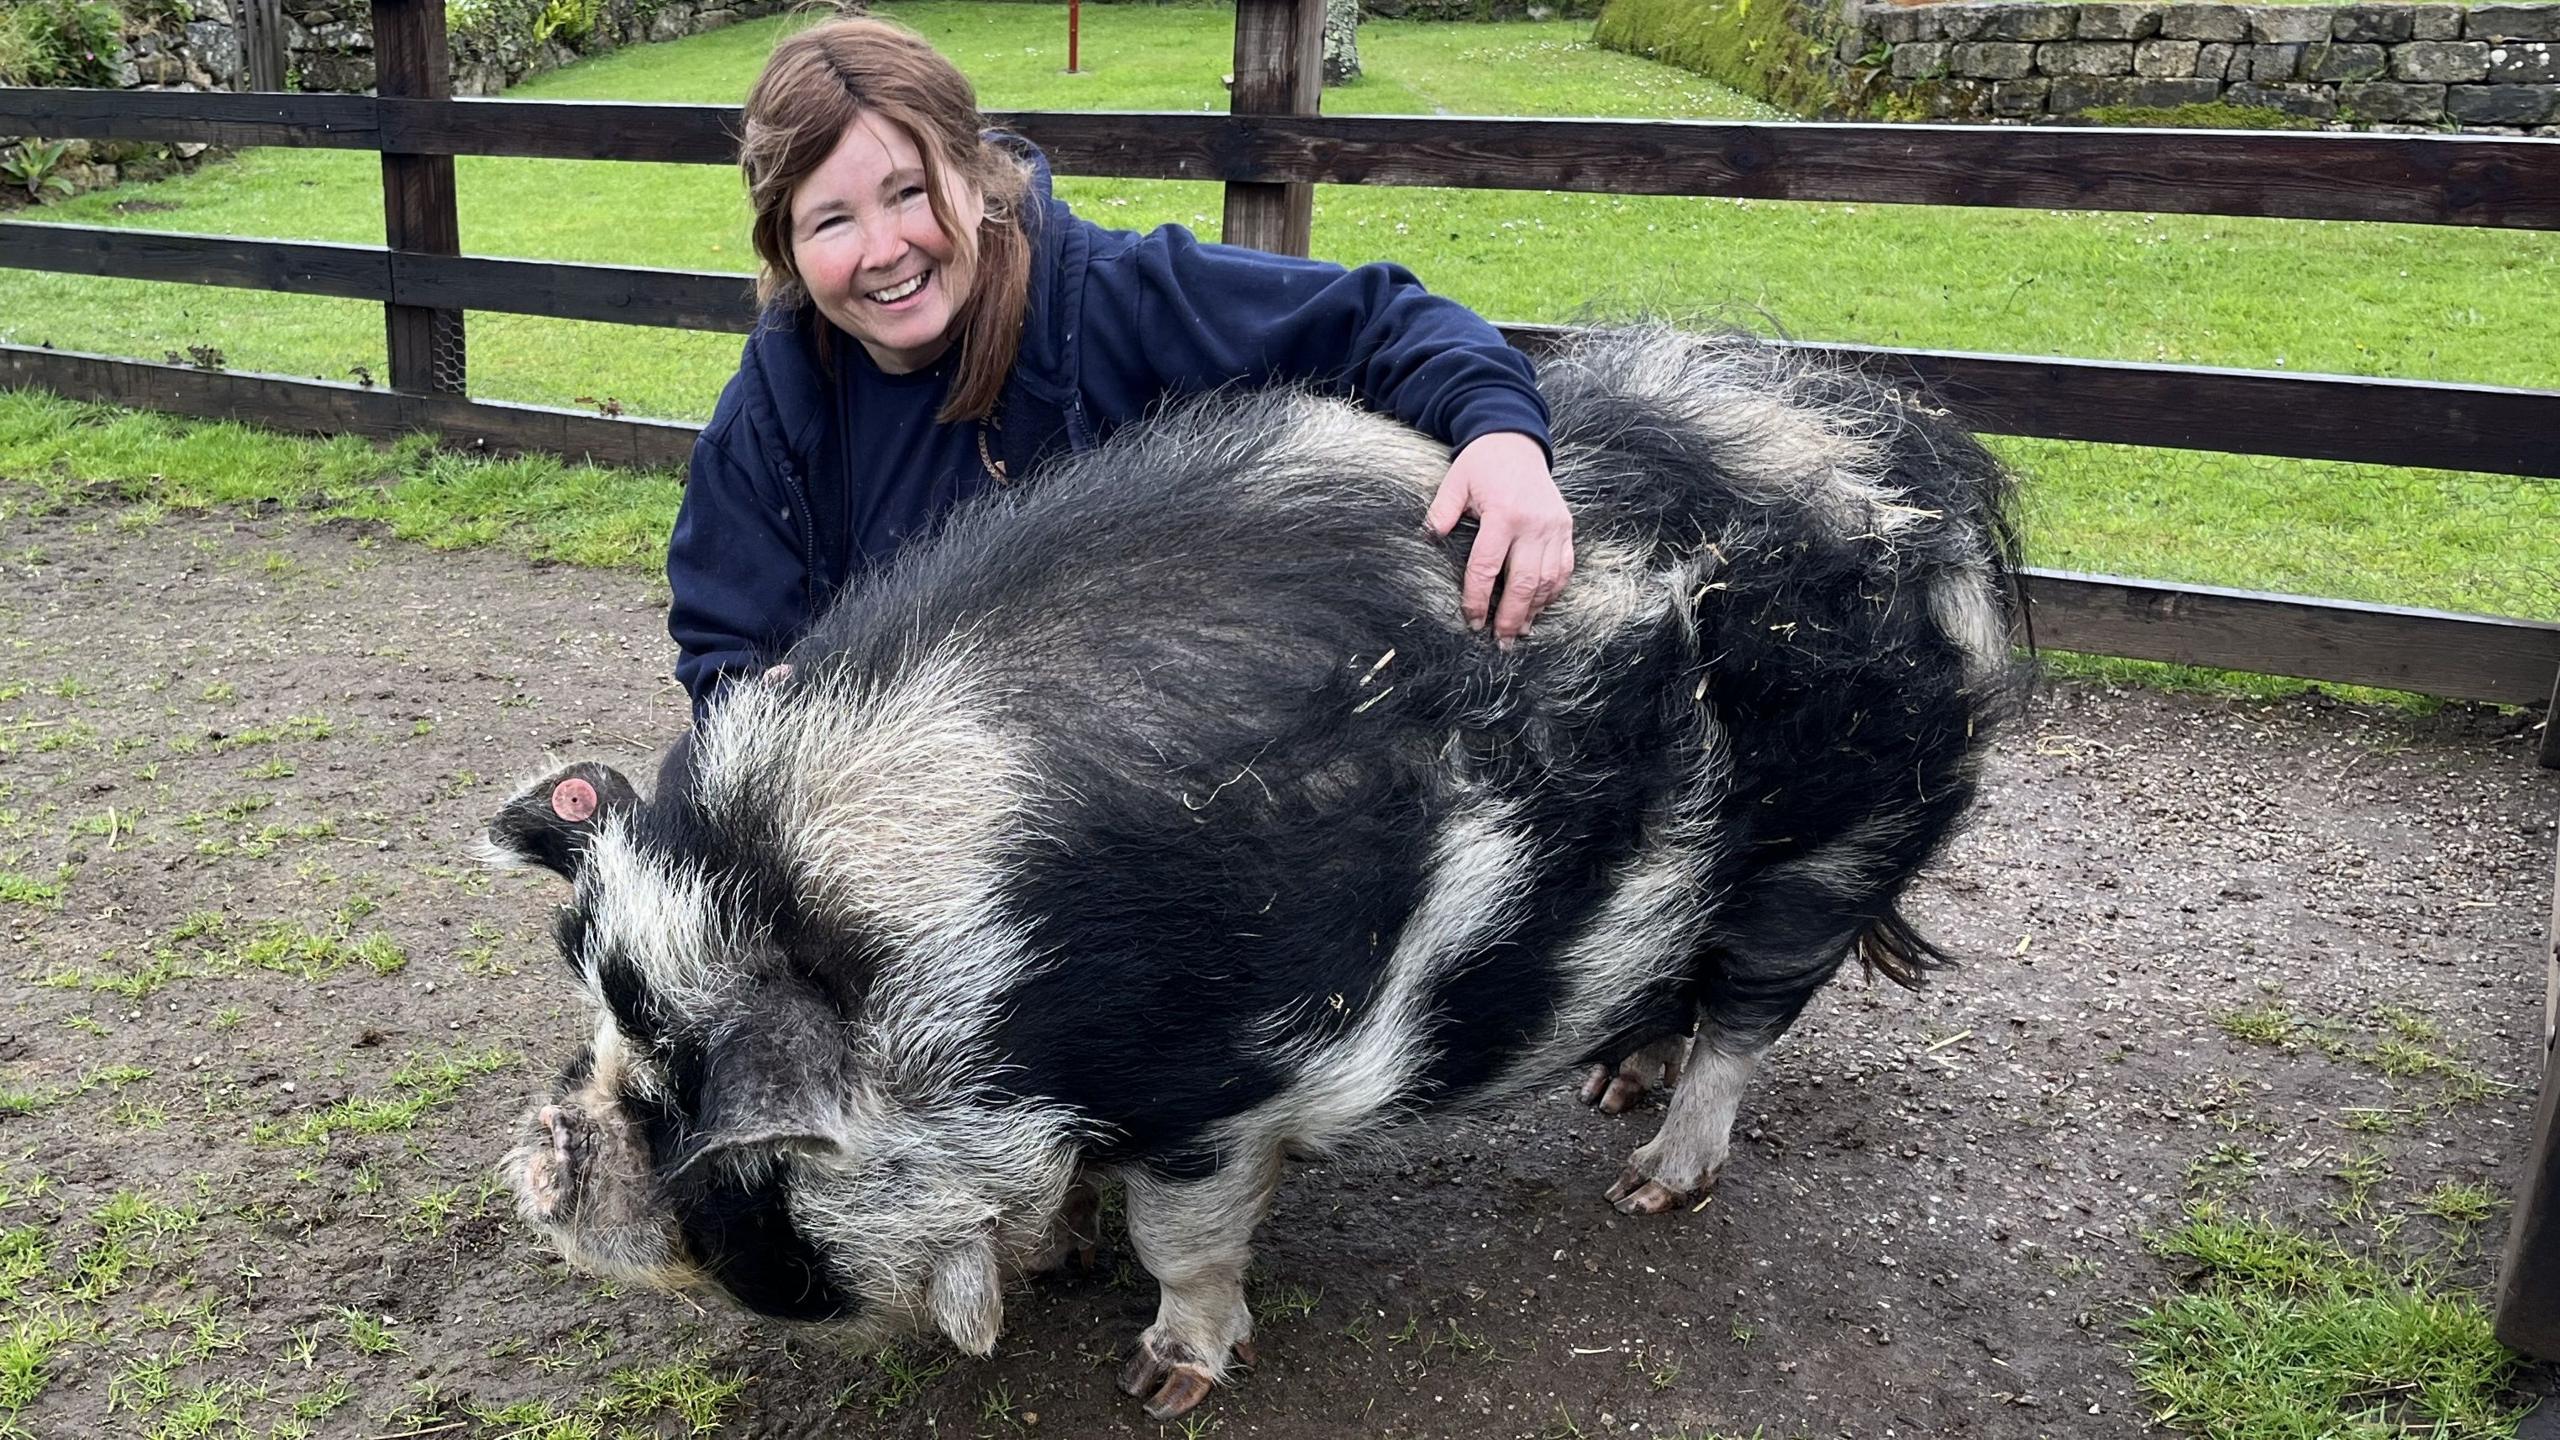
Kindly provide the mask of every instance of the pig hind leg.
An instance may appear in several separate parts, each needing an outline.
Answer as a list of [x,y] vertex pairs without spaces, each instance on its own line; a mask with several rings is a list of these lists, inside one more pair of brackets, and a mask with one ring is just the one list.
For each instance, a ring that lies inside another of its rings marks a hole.
[[1678,1085],[1691,1053],[1691,1036],[1685,1032],[1673,1032],[1642,1045],[1612,1065],[1604,1061],[1589,1066],[1579,1089],[1579,1099],[1609,1114],[1621,1114],[1632,1108],[1648,1092],[1671,1091]]
[[1128,1228],[1137,1256],[1160,1285],[1160,1311],[1118,1376],[1122,1392],[1144,1399],[1146,1412],[1155,1420],[1175,1420],[1197,1406],[1226,1374],[1231,1360],[1250,1366],[1252,1322],[1243,1287],[1252,1233],[1270,1209],[1281,1169],[1276,1147],[1239,1147],[1211,1176],[1195,1181],[1172,1181],[1140,1171],[1127,1176]]
[[[1852,953],[1891,949],[1898,955],[1918,941],[1892,911],[1890,895],[1847,897],[1834,888],[1840,870],[1827,867],[1818,871],[1763,875],[1738,894],[1730,924],[1705,958],[1698,1028],[1661,1130],[1635,1152],[1606,1197],[1624,1214],[1654,1214],[1687,1202],[1713,1185],[1729,1153],[1730,1134],[1742,1094],[1762,1052],[1785,1032]],[[1917,975],[1886,966],[1896,979]]]

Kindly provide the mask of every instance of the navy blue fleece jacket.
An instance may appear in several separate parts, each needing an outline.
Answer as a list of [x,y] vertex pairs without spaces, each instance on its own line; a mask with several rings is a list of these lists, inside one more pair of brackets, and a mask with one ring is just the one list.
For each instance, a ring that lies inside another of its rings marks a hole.
[[[1528,364],[1492,327],[1457,303],[1430,295],[1403,268],[1384,263],[1353,268],[1201,242],[1177,225],[1138,235],[1081,221],[1051,195],[1046,164],[1026,145],[1036,178],[1025,212],[1035,241],[1022,347],[988,439],[1010,476],[1031,476],[1046,457],[1087,448],[1164,398],[1236,383],[1300,380],[1356,399],[1457,447],[1489,432],[1521,432],[1548,443],[1547,413]],[[818,359],[817,332],[828,324],[807,304],[763,317],[697,446],[669,549],[670,632],[681,652],[675,669],[699,716],[721,685],[783,653],[880,545],[876,536],[855,534],[855,488],[884,482],[864,472],[864,447],[839,416],[837,380]],[[869,519],[896,534],[924,534],[937,517],[890,513]],[[986,480],[979,473],[942,492],[963,497]]]

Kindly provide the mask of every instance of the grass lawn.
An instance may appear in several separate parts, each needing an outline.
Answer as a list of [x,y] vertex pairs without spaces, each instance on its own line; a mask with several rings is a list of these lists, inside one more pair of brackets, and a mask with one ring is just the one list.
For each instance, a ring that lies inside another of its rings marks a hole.
[[[2560,236],[2411,226],[1327,186],[1317,196],[1316,253],[1349,262],[1391,257],[1494,318],[1540,321],[1634,313],[1734,317],[1808,338],[2560,387],[2560,352],[2547,345],[2540,298],[2560,290]],[[2560,485],[2495,477],[2013,440],[2000,447],[2029,472],[2028,533],[2038,564],[2533,616],[2560,616],[2560,568],[2531,556],[2521,537],[2560,533]],[[1329,113],[1726,116],[1766,111],[1699,77],[1589,47],[1577,22],[1458,25],[1376,22],[1362,30],[1368,78],[1325,97]],[[714,269],[749,268],[739,182],[729,169],[464,157],[459,166],[464,246],[473,253]],[[0,271],[0,339],[145,356],[214,344],[235,367],[335,377],[383,366],[378,306],[242,291]],[[1059,10],[942,2],[879,7],[928,34],[973,75],[989,108],[1217,109],[1232,20],[1225,9],[1098,5],[1085,16],[1085,76],[1065,76]],[[468,321],[475,394],[559,404],[609,394],[635,414],[706,415],[736,356],[736,338],[478,313]],[[208,232],[378,242],[379,166],[370,153],[264,150],[178,180],[89,196],[48,209],[40,218]],[[772,20],[592,60],[521,87],[526,97],[736,101],[784,21]],[[1060,190],[1085,215],[1133,228],[1173,220],[1214,234],[1219,202],[1214,186],[1068,178]],[[0,420],[1,471],[43,466],[58,414],[17,403]]]

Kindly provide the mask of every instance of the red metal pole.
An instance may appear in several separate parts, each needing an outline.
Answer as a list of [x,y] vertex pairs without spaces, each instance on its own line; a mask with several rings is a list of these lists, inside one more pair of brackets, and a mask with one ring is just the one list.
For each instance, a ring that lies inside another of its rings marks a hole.
[[1079,49],[1080,0],[1069,0],[1068,53],[1067,73],[1078,73]]

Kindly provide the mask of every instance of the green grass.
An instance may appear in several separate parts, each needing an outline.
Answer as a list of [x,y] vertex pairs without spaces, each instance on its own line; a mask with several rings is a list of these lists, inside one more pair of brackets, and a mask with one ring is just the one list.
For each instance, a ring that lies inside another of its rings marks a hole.
[[2444,1290],[2422,1271],[2399,1271],[2263,1219],[2231,1219],[2213,1206],[2198,1205],[2178,1229],[2152,1237],[2153,1249],[2196,1268],[2186,1289],[2133,1321],[2136,1378],[2160,1422],[2218,1440],[2393,1440],[2411,1433],[2452,1440],[2513,1436],[2518,1417],[2504,1402],[2517,1361],[2492,1338],[2489,1318],[2473,1296]]
[[512,1064],[517,1057],[499,1048],[472,1054],[455,1053],[430,1059],[413,1057],[392,1074],[389,1094],[349,1097],[307,1117],[292,1129],[276,1137],[291,1146],[323,1149],[336,1134],[371,1135],[408,1132],[428,1113],[453,1100],[470,1080]]
[[[1773,323],[1808,339],[2560,387],[2560,362],[2533,297],[2560,290],[2560,236],[2527,232],[2293,221],[1329,186],[1317,192],[1316,253],[1347,262],[1389,256],[1492,317],[1530,322],[1643,313]],[[2054,442],[1996,442],[2030,477],[2023,518],[2036,564],[2546,619],[2560,614],[2560,566],[2513,537],[2560,531],[2560,486],[2467,474]],[[428,545],[490,544],[575,563],[654,567],[677,493],[670,481],[528,460],[488,465],[403,447],[287,442],[229,426],[177,426],[21,396],[0,397],[0,474],[31,482],[44,504],[91,496],[175,508],[274,498],[381,523]],[[1325,96],[1329,113],[1728,116],[1768,112],[1702,77],[1592,47],[1578,22],[1442,25],[1378,22],[1362,31],[1368,77]],[[741,187],[727,168],[464,157],[459,163],[463,237],[473,253],[746,271]],[[1098,7],[1086,19],[1087,75],[1063,75],[1053,10],[940,1],[881,7],[925,32],[972,73],[989,108],[1220,109],[1233,20],[1224,8]],[[321,299],[66,276],[8,274],[0,338],[147,356],[212,343],[237,367],[336,377],[383,368],[379,307]],[[635,415],[704,416],[735,361],[737,338],[473,313],[469,340],[476,394],[565,405],[609,396]],[[158,185],[100,193],[46,209],[44,219],[300,238],[379,241],[379,173],[370,154],[265,149]],[[784,20],[614,54],[536,79],[523,96],[736,102]],[[1086,216],[1131,228],[1175,220],[1214,235],[1220,199],[1214,186],[1069,177],[1060,192]],[[140,198],[177,210],[119,215],[116,205]]]

